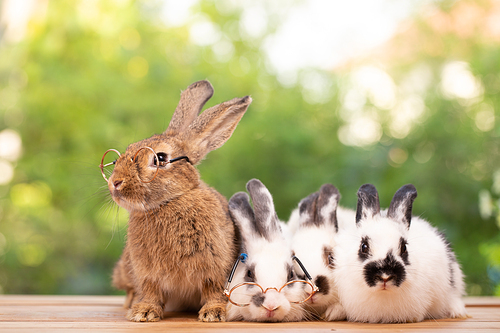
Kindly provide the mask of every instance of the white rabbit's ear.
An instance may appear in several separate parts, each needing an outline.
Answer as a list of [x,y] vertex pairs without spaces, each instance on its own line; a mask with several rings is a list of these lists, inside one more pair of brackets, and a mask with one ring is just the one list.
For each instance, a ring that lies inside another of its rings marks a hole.
[[374,185],[370,184],[363,184],[359,189],[357,193],[358,198],[356,216],[356,223],[358,223],[363,219],[371,218],[380,213],[380,206],[378,193]]
[[253,236],[255,232],[254,222],[255,218],[254,213],[251,206],[250,206],[248,193],[243,192],[238,192],[231,197],[229,201],[229,212],[233,220],[238,227],[242,238],[243,238],[243,243],[248,243]]
[[409,229],[412,215],[412,208],[413,202],[417,196],[417,190],[412,184],[408,184],[401,187],[395,194],[388,209],[387,216],[394,220],[403,222]]
[[320,226],[326,224],[332,224],[338,232],[338,225],[336,213],[340,196],[338,189],[334,186],[330,184],[324,184],[319,190],[321,191],[313,193],[304,199],[299,204],[299,208],[300,216],[299,223],[304,226],[311,225]]
[[222,146],[231,136],[234,130],[252,101],[251,96],[246,96],[242,98],[236,98],[211,107],[200,114],[189,126],[185,132],[181,134],[181,139],[186,143],[186,152],[192,164],[198,164],[209,152]]
[[251,197],[254,209],[255,219],[255,232],[260,236],[270,241],[274,239],[277,235],[281,235],[281,228],[279,224],[279,220],[276,214],[271,194],[261,181],[257,179],[252,179],[247,184],[247,189]]
[[320,189],[316,207],[317,213],[317,218],[320,224],[329,223],[335,226],[336,231],[338,231],[337,212],[338,203],[340,199],[340,194],[337,188],[331,184],[324,184]]
[[300,201],[298,206],[299,208],[299,226],[303,226],[314,225],[315,223],[316,205],[319,194],[318,192],[314,192],[305,198]]
[[177,135],[185,131],[188,127],[196,118],[207,101],[213,96],[214,90],[209,81],[203,80],[204,81],[199,81],[192,84],[185,90],[181,93],[180,100],[167,129],[164,134],[171,135]]

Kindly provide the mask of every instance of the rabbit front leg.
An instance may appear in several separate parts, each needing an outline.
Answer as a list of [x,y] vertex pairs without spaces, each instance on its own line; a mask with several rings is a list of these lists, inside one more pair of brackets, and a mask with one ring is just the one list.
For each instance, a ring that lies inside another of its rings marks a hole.
[[162,298],[163,292],[159,289],[158,283],[145,279],[141,284],[136,301],[129,310],[127,314],[127,319],[137,322],[155,322],[160,320],[163,316],[163,311],[165,302]]
[[330,321],[341,321],[346,319],[346,313],[344,308],[339,302],[329,305],[325,312],[324,317],[325,320]]
[[200,310],[198,317],[200,321],[207,322],[222,322],[226,321],[226,314],[227,298],[223,294],[223,283],[219,282],[215,282],[209,279],[204,282],[202,292],[202,296],[206,301]]

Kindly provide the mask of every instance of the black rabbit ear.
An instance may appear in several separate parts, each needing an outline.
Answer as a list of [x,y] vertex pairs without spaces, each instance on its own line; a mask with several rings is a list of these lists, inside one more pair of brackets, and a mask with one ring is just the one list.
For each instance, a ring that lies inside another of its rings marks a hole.
[[380,206],[378,193],[374,185],[370,184],[363,184],[359,189],[357,193],[358,198],[356,216],[356,223],[360,222],[361,219],[371,218],[380,213]]
[[281,234],[281,229],[279,225],[279,221],[276,214],[272,197],[269,191],[259,179],[252,179],[247,184],[247,188],[253,203],[255,218],[255,228],[257,233],[262,237],[268,240],[274,239],[277,234]]
[[330,184],[324,184],[320,189],[320,191],[312,194],[305,198],[299,203],[300,225],[306,226],[311,225],[319,226],[325,224],[332,224],[338,231],[338,226],[336,214],[338,203],[340,196],[338,189],[334,186]]
[[320,189],[316,207],[318,224],[323,224],[327,223],[332,224],[335,228],[338,232],[337,211],[338,203],[340,199],[340,194],[337,188],[331,184],[324,184]]
[[319,195],[319,192],[315,192],[300,201],[298,206],[299,208],[299,222],[300,226],[306,226],[315,224],[315,215],[317,199]]
[[394,220],[403,222],[409,229],[412,215],[412,208],[413,202],[417,196],[417,190],[412,184],[408,184],[401,187],[395,194],[388,209],[387,216]]
[[255,220],[254,213],[251,206],[249,202],[249,197],[247,193],[243,192],[238,192],[231,197],[229,201],[229,212],[233,221],[237,225],[244,242],[251,238],[255,232],[254,221]]

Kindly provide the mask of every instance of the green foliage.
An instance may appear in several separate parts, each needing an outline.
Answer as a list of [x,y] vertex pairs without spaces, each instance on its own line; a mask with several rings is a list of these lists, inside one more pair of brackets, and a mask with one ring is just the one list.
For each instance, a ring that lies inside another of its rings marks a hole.
[[[7,185],[0,185],[0,291],[7,293],[102,294],[115,293],[110,284],[111,271],[122,250],[126,233],[127,213],[112,203],[98,168],[101,156],[107,148],[125,149],[128,144],[161,132],[166,128],[182,90],[196,80],[209,79],[215,88],[215,94],[208,106],[233,98],[250,94],[254,100],[230,140],[221,148],[209,154],[199,167],[203,179],[227,197],[242,189],[250,178],[259,178],[273,193],[278,214],[285,221],[301,199],[327,182],[336,185],[342,194],[342,205],[355,208],[356,191],[363,183],[373,183],[379,190],[382,205],[387,206],[396,190],[405,183],[414,183],[419,193],[413,210],[446,232],[464,269],[470,294],[498,294],[498,229],[490,215],[480,218],[477,193],[493,184],[493,175],[500,161],[498,117],[500,81],[499,44],[473,36],[466,41],[469,48],[461,46],[464,40],[451,33],[438,37],[425,20],[416,19],[413,32],[423,41],[442,40],[439,53],[430,42],[407,58],[402,57],[384,66],[396,88],[398,100],[413,101],[422,108],[405,135],[393,128],[399,104],[387,107],[354,81],[356,67],[338,70],[335,74],[307,68],[298,74],[299,83],[285,86],[268,70],[261,46],[265,37],[253,38],[245,35],[237,28],[242,9],[222,12],[212,1],[202,1],[195,10],[214,23],[225,40],[226,53],[212,45],[200,46],[190,41],[189,26],[165,27],[158,23],[156,11],[150,1],[98,1],[96,10],[84,0],[76,7],[74,1],[50,1],[46,18],[32,21],[26,38],[18,44],[0,46],[0,129],[9,128],[21,133],[23,155],[11,164],[15,166],[14,179]],[[481,97],[465,99],[447,96],[439,89],[443,66],[456,59],[470,63],[470,71],[483,87]],[[357,146],[343,144],[353,135],[345,130],[364,116],[380,125],[379,137],[370,143]],[[413,73],[428,78],[425,90],[406,90]],[[359,108],[346,107],[349,93],[360,93],[356,101],[365,100]],[[480,119],[494,111],[495,126],[491,128]],[[307,84],[321,81],[321,96]],[[268,34],[280,23],[273,15]],[[367,60],[362,64],[373,66],[374,62]]]

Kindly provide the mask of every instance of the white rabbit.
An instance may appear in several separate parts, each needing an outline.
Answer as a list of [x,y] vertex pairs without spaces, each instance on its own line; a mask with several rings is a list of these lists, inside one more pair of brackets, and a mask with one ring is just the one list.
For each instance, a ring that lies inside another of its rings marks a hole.
[[298,280],[294,267],[294,262],[289,244],[282,232],[280,223],[275,212],[272,196],[266,187],[257,178],[247,182],[247,188],[253,203],[254,211],[250,205],[248,195],[244,192],[235,193],[229,202],[229,211],[235,223],[239,228],[242,240],[242,251],[246,255],[240,256],[241,262],[237,262],[233,270],[235,280],[232,280],[233,274],[229,277],[225,292],[229,299],[227,310],[227,320],[266,321],[272,322],[285,321],[301,321],[304,317],[304,311],[300,303],[308,298],[308,288],[312,290],[312,284],[304,282],[289,282]]
[[294,210],[288,223],[291,230],[293,230],[292,247],[293,252],[307,268],[315,285],[320,289],[304,305],[305,309],[315,318],[325,317],[331,320],[345,320],[345,312],[339,303],[337,290],[334,280],[333,272],[335,268],[335,247],[339,224],[339,216],[346,220],[354,219],[355,215],[354,211],[338,207],[340,196],[338,189],[330,184],[324,184],[318,192],[313,193],[300,201],[298,209]]
[[357,227],[340,232],[335,253],[336,267],[334,274],[339,290],[340,301],[346,312],[348,320],[373,323],[418,322],[427,319],[450,318],[462,318],[467,316],[461,297],[464,293],[463,275],[449,244],[441,233],[426,221],[417,217],[412,217],[412,204],[417,195],[416,188],[412,184],[401,187],[394,196],[388,210],[380,212],[378,193],[373,185],[365,184],[358,190],[358,201],[355,221]]

